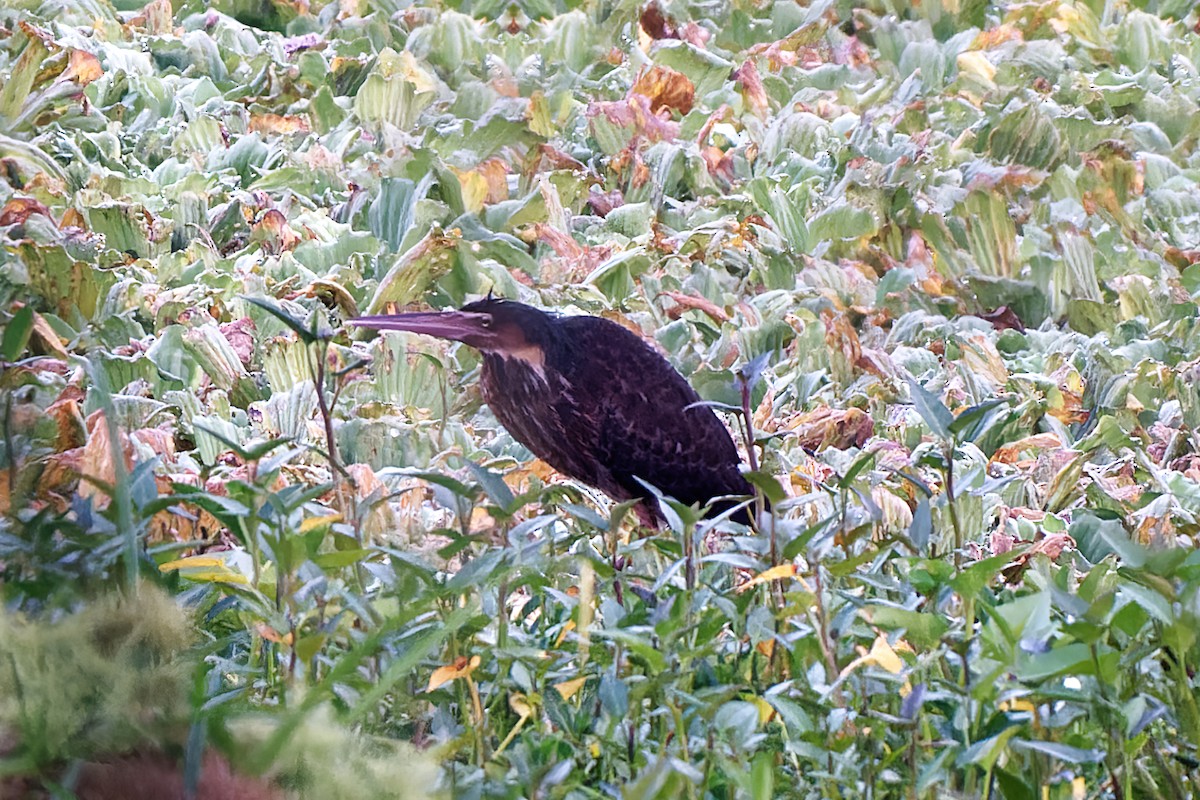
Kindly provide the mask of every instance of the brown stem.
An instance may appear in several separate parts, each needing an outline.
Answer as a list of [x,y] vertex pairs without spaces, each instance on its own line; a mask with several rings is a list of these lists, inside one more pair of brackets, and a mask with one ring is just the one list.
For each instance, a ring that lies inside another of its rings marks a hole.
[[752,471],[758,472],[758,462],[756,453],[751,405],[751,393],[749,383],[743,379],[741,387],[742,415],[749,464]]
[[[829,680],[836,680],[839,674],[832,644],[829,638],[827,621],[822,594],[823,590],[819,564],[816,564],[813,571],[815,606],[818,631],[818,643],[825,661]],[[833,697],[839,707],[845,707],[844,697],[839,686],[834,690]]]

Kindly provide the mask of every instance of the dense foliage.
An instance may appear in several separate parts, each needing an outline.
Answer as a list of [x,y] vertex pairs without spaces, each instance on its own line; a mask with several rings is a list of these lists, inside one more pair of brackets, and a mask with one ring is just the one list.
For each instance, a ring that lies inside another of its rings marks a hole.
[[[10,0],[0,10],[0,442],[0,573],[8,646],[0,671],[0,772],[31,787],[67,784],[81,761],[159,744],[180,755],[192,785],[206,750],[309,798],[419,796],[435,788],[456,797],[1190,798],[1200,777],[1200,554],[1200,366],[1200,38],[1193,4],[1180,0],[897,1],[469,0],[426,6],[391,0]],[[477,395],[477,353],[416,336],[373,337],[344,324],[356,315],[412,305],[451,306],[488,291],[567,312],[607,315],[651,338],[753,448],[754,483],[772,502],[759,533],[670,504],[668,530],[636,529],[630,510],[554,474],[499,428]],[[177,596],[197,634],[162,623],[150,639],[127,609],[136,594],[156,620],[169,615],[147,580]],[[122,661],[71,652],[70,641],[121,642]],[[101,688],[55,695],[46,685],[76,671]]]

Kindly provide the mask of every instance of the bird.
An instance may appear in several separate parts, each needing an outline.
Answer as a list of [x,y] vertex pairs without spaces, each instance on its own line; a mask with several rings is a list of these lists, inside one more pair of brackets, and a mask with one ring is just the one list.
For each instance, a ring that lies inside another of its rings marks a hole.
[[[685,504],[709,506],[709,516],[737,507],[740,501],[731,498],[753,495],[753,488],[740,469],[741,459],[729,431],[681,374],[643,338],[611,320],[589,315],[562,315],[492,295],[454,310],[365,316],[350,320],[354,325],[385,331],[405,331],[463,343],[482,353],[480,393],[498,421],[518,441],[560,473],[599,490],[618,502],[633,500],[640,522],[647,527],[660,528],[665,518],[645,483]],[[731,518],[749,525],[751,517],[745,505],[731,513]]]

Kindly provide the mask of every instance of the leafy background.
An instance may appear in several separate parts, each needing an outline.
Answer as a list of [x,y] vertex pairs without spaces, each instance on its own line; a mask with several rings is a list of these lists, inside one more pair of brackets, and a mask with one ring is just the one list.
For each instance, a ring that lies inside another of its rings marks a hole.
[[[737,3],[605,0],[444,3],[280,0],[10,0],[0,11],[0,290],[3,423],[0,775],[14,794],[85,787],[98,760],[160,750],[190,790],[214,780],[214,753],[268,791],[310,797],[539,797],[1191,797],[1200,774],[1198,484],[1200,227],[1200,39],[1193,5],[1183,0]],[[413,336],[363,337],[345,320],[412,304],[449,307],[489,290],[544,307],[609,316],[655,340],[707,400],[750,409],[760,489],[774,502],[759,534],[673,506],[668,531],[636,531],[621,507],[553,474],[498,427],[478,397],[474,352]]]

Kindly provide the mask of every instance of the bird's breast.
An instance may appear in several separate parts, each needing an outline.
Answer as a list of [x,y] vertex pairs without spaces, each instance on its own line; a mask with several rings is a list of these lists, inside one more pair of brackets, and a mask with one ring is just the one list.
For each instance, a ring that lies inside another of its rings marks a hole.
[[594,438],[586,421],[576,413],[575,400],[561,374],[552,369],[543,370],[523,360],[489,355],[485,360],[481,374],[480,384],[483,397],[497,419],[511,435],[556,469],[594,484],[593,470],[582,466],[579,460],[589,448],[581,442],[591,442]]
[[489,355],[485,357],[481,377],[481,389],[485,400],[490,406],[501,405],[508,406],[525,405],[534,398],[543,398],[551,388],[545,369],[541,349],[536,349],[537,358],[527,357],[534,354],[519,354]]

